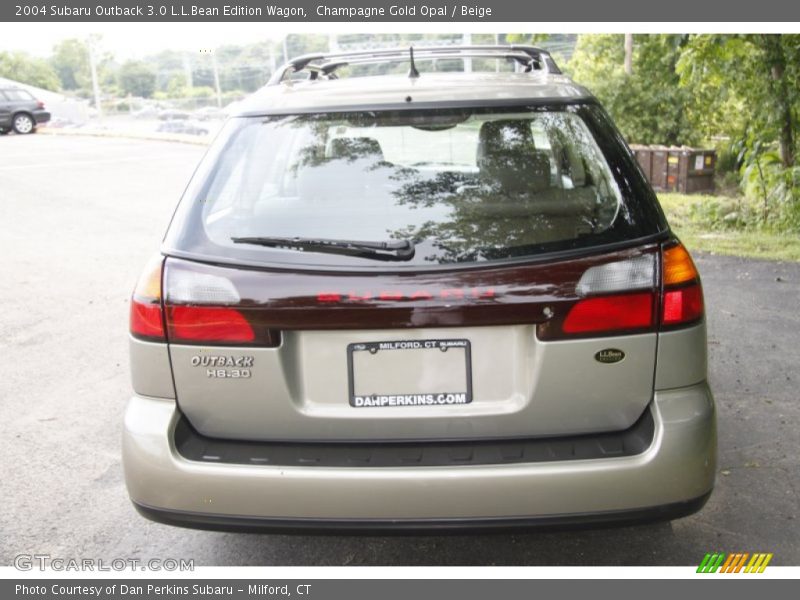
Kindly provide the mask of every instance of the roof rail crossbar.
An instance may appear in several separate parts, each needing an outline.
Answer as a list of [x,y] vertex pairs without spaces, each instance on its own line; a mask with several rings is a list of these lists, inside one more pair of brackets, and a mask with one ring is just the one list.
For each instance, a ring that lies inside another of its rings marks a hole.
[[[352,60],[340,60],[319,65],[309,64],[303,70],[308,70],[310,79],[316,79],[321,76],[326,77],[332,74],[338,69],[346,66],[398,62],[407,62],[409,58],[399,56],[395,58],[376,58],[372,57],[356,58]],[[525,68],[526,72],[536,69],[540,69],[539,63],[535,63],[529,56],[519,53],[496,54],[491,58],[504,59],[515,62]],[[415,60],[439,60],[451,58],[485,58],[485,54],[477,53],[460,53],[456,55],[442,55],[422,57],[415,56]]]
[[[273,75],[267,85],[275,85],[283,81],[287,76],[304,70],[309,72],[309,78],[314,79],[333,76],[335,70],[345,65],[408,61],[410,56],[410,47],[397,47],[395,48],[364,50],[345,52],[306,54],[295,58],[282,65]],[[524,66],[526,71],[540,70],[554,74],[561,74],[560,70],[548,52],[532,46],[518,45],[456,45],[452,46],[413,47],[414,60],[432,60],[448,58],[454,59],[465,58],[490,58],[512,60]]]

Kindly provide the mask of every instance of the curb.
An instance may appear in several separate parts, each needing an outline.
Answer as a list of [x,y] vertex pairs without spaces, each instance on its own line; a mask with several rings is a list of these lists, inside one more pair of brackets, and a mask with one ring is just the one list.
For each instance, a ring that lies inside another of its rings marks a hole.
[[118,138],[151,141],[161,141],[188,144],[202,146],[208,146],[212,138],[206,137],[195,136],[176,134],[140,133],[124,131],[60,128],[48,128],[44,126],[37,127],[37,134],[41,134],[50,135],[56,137],[60,136]]

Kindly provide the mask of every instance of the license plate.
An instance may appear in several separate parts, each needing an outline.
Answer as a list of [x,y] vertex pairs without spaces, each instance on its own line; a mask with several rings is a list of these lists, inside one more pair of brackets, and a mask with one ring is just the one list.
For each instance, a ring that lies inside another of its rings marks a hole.
[[468,404],[472,401],[471,354],[469,341],[464,339],[400,340],[349,344],[347,348],[349,376],[349,404],[354,407],[441,406]]

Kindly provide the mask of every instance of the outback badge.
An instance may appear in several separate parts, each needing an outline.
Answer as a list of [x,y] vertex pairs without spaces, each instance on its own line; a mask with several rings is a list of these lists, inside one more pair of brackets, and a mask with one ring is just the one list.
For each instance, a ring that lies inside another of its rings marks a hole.
[[597,352],[594,356],[595,360],[601,363],[608,364],[616,363],[622,361],[625,357],[625,353],[621,350],[613,348],[608,348]]

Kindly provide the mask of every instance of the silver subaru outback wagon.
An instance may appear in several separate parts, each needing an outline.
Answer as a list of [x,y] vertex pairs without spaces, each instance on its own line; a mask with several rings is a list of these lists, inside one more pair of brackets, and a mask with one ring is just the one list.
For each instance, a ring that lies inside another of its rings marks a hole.
[[[140,514],[162,523],[212,529],[402,529],[518,526],[672,519],[700,510],[714,485],[716,449],[715,409],[706,374],[706,331],[701,280],[690,256],[671,232],[657,200],[623,140],[595,97],[563,75],[547,52],[527,46],[464,46],[307,55],[289,62],[229,120],[191,179],[160,249],[137,283],[131,302],[130,345],[133,392],[125,415],[123,451],[127,489]],[[498,73],[435,72],[430,61],[491,58],[514,67]],[[408,75],[357,76],[365,65],[407,64]]]

